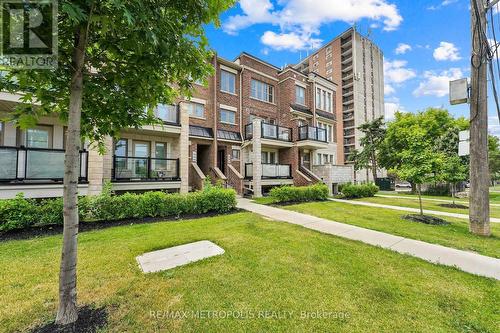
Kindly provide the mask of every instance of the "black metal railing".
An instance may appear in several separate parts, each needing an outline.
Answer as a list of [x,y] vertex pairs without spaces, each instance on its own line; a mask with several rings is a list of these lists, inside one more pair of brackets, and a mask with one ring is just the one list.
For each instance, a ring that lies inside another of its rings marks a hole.
[[[28,148],[23,146],[19,147],[0,146],[0,182],[9,182],[13,183],[26,182],[62,182],[64,177],[64,169],[65,149]],[[79,182],[87,182],[88,158],[88,152],[83,149],[80,153],[80,165]]]
[[327,142],[327,136],[326,129],[324,129],[307,125],[306,125],[298,127],[298,131],[299,137],[299,141],[306,140],[310,140],[322,142]]
[[[293,138],[292,135],[292,128],[283,127],[273,124],[262,122],[261,125],[261,138],[291,142]],[[245,127],[245,139],[250,140],[253,138],[253,124],[247,124]]]
[[[289,179],[292,177],[291,168],[291,164],[274,164],[262,163],[262,179]],[[245,163],[245,179],[253,179],[253,163]]]
[[113,181],[172,181],[179,180],[179,159],[151,158],[153,157],[134,157],[116,156],[113,156],[113,162],[112,177]]

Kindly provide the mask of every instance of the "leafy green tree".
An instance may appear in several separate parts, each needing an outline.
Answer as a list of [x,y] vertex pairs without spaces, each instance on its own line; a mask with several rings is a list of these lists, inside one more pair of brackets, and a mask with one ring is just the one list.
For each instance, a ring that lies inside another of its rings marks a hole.
[[490,175],[492,182],[500,180],[500,140],[498,137],[490,135],[488,138],[489,169]]
[[[161,1],[153,0],[130,0],[126,1],[108,0],[61,0],[59,4],[58,28],[59,32],[59,51],[58,68],[54,70],[13,70],[0,80],[0,89],[15,92],[25,92],[24,101],[13,114],[13,119],[20,126],[31,126],[37,117],[49,114],[56,114],[68,124],[65,158],[64,193],[64,226],[62,255],[59,282],[59,307],[55,323],[63,325],[75,322],[77,318],[76,275],[78,220],[77,186],[79,170],[79,153],[82,137],[94,142],[100,142],[108,135],[115,136],[122,128],[139,126],[157,121],[151,109],[159,103],[171,103],[176,95],[188,95],[194,80],[202,79],[214,71],[210,63],[212,54],[208,48],[203,26],[212,22],[218,25],[218,14],[232,5],[233,0],[198,0],[194,1],[176,0]],[[34,100],[42,104],[36,108],[32,107]]]
[[379,154],[386,132],[384,125],[383,116],[370,122],[368,122],[358,127],[358,129],[365,135],[360,139],[360,143],[362,150],[357,153],[356,160],[358,164],[363,166],[363,168],[368,167],[371,169],[374,182],[377,177],[377,173]]
[[[357,171],[368,168],[369,167],[368,160],[364,158],[361,158],[359,150],[355,149],[352,149],[348,156],[348,162],[352,162],[354,170],[355,171]],[[356,178],[356,172],[354,172],[354,177]],[[354,179],[355,183],[356,179]]]
[[441,179],[451,184],[453,189],[451,191],[453,200],[453,204],[455,204],[455,200],[456,194],[457,183],[466,180],[468,176],[468,169],[467,164],[464,163],[462,158],[455,153],[454,155],[445,155],[440,173]]

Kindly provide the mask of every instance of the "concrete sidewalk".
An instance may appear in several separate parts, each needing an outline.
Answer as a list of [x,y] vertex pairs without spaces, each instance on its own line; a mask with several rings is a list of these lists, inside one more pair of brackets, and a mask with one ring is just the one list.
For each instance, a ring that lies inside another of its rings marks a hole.
[[279,208],[257,204],[248,199],[238,198],[238,208],[253,212],[265,217],[275,220],[302,226],[306,228],[349,239],[359,241],[423,259],[430,262],[455,267],[466,272],[500,280],[500,259],[485,256],[451,248],[410,239],[385,233],[337,222]]
[[[396,198],[414,200],[418,200],[418,197],[414,197],[397,195],[391,195],[378,194],[374,195],[377,197],[390,198]],[[453,201],[448,199],[425,198],[421,199],[424,201],[433,201],[438,202],[453,203]],[[467,201],[454,200],[456,204],[464,204],[468,205],[470,203]],[[500,204],[490,203],[490,206],[500,207]]]
[[[328,200],[336,202],[372,207],[388,209],[403,211],[415,213],[419,213],[421,211],[417,208],[413,208],[400,206],[387,205],[375,203],[359,201],[338,199],[329,198]],[[469,219],[469,215],[465,214],[452,213],[432,210],[425,210],[424,208],[423,213],[427,214],[457,218],[464,219]],[[490,222],[495,223],[500,223],[500,218],[494,218],[490,217]]]

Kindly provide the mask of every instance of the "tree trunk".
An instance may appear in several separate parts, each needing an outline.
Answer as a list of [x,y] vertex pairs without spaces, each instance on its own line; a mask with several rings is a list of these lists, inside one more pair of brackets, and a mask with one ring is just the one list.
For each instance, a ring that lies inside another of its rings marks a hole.
[[376,183],[377,175],[377,164],[375,155],[373,152],[372,157],[372,171],[373,179],[374,183]]
[[78,210],[78,186],[80,159],[81,137],[80,133],[81,111],[83,92],[83,70],[86,42],[87,28],[80,28],[75,34],[75,47],[72,58],[74,72],[70,86],[70,97],[68,119],[68,125],[65,155],[63,201],[63,212],[64,218],[63,241],[59,280],[59,306],[56,318],[56,323],[60,325],[66,325],[74,322],[78,319],[77,302],[77,291],[76,287],[77,273],[77,241],[79,217]]
[[456,187],[456,183],[452,183],[452,197],[453,205],[455,205],[455,197]]
[[418,184],[417,187],[418,194],[419,200],[420,215],[423,215],[422,196],[421,198],[421,184]]

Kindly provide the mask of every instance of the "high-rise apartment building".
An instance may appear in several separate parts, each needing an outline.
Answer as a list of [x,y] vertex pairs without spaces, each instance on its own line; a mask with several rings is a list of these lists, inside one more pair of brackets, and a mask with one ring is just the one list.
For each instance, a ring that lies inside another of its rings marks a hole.
[[[358,33],[353,27],[346,31],[326,44],[294,67],[304,73],[316,73],[336,83],[338,87],[335,100],[340,101],[336,104],[337,126],[337,159],[339,164],[347,163],[349,154],[355,149],[361,150],[360,141],[362,134],[356,127],[384,115],[384,87],[383,54],[377,45],[367,38]],[[356,180],[361,181],[370,179],[371,174],[364,169],[356,173]]]

